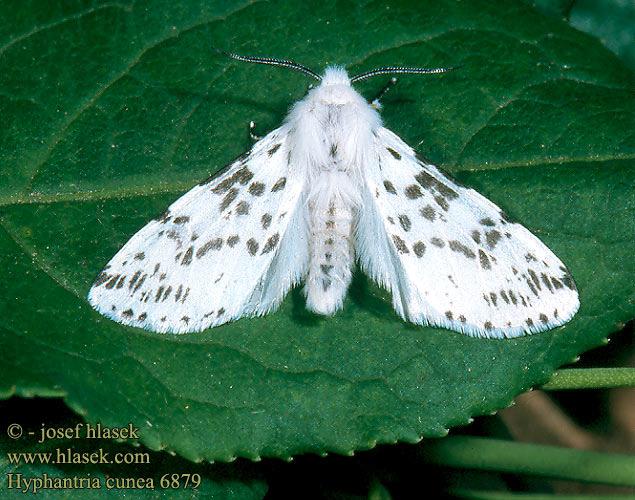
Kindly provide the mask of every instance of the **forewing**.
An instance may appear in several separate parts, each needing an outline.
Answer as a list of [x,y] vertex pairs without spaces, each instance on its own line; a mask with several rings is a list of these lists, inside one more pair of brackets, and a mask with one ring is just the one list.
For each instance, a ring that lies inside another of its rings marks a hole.
[[286,247],[302,235],[304,224],[298,200],[302,189],[302,178],[291,168],[286,129],[282,127],[274,131],[255,144],[251,151],[231,164],[223,173],[200,184],[175,201],[159,219],[153,220],[132,237],[112,259],[96,280],[89,293],[89,301],[98,311],[119,322],[155,331],[179,333],[200,330],[244,316],[266,313],[277,305],[291,286],[299,279],[306,264],[306,250],[301,246],[291,253]]
[[432,165],[418,159],[412,149],[388,129],[381,129],[376,136],[374,161],[363,167],[367,189],[358,227],[358,252],[363,268],[378,282],[392,291],[395,310],[403,317],[415,323],[446,327],[469,335],[491,337],[512,337],[549,329],[567,322],[579,308],[578,295],[570,273],[556,255],[522,225],[510,221],[497,206],[475,191],[457,184]]

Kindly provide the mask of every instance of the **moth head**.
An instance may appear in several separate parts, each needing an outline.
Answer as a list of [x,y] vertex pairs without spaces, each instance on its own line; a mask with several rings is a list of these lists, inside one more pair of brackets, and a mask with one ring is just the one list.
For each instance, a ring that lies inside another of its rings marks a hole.
[[343,67],[335,66],[330,66],[326,68],[326,69],[321,79],[321,84],[324,86],[329,86],[334,85],[340,86],[350,87],[350,79],[346,71]]
[[335,66],[328,66],[325,71],[319,86],[310,92],[317,100],[330,105],[341,105],[350,103],[359,98],[358,94],[353,90],[350,84],[350,79],[346,71],[343,67]]

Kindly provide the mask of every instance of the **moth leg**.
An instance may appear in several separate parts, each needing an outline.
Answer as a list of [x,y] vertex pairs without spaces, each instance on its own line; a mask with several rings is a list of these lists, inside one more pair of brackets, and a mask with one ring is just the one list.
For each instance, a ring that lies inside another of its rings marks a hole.
[[370,103],[371,107],[372,107],[376,110],[380,110],[382,107],[380,100],[398,81],[396,77],[392,77],[376,96]]
[[254,122],[250,120],[248,127],[248,131],[250,139],[254,142],[258,141],[263,138],[262,137],[262,136],[256,134],[255,131],[256,126]]

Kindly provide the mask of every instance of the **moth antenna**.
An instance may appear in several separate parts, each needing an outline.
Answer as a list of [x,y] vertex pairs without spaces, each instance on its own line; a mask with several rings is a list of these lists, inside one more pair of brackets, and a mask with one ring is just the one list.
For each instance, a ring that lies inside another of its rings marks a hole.
[[379,75],[390,74],[438,74],[447,72],[457,68],[458,67],[438,68],[429,68],[407,67],[381,67],[356,75],[350,79],[351,83],[357,82],[363,80]]
[[226,56],[236,60],[255,63],[284,67],[298,71],[299,71],[321,82],[321,77],[310,69],[300,64],[293,61],[274,58],[254,56],[244,56],[217,49],[218,52]]

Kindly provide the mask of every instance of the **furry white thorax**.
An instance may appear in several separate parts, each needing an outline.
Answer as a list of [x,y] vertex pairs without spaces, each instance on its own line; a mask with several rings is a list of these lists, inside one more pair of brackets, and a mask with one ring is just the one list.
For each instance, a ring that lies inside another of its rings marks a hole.
[[305,283],[305,291],[308,308],[316,313],[332,314],[341,308],[350,282],[355,258],[353,241],[357,216],[361,200],[363,178],[361,170],[366,163],[366,157],[372,150],[372,137],[382,124],[378,114],[359,93],[352,88],[346,71],[339,67],[328,67],[325,72],[320,85],[310,90],[306,97],[294,105],[287,119],[290,130],[289,136],[294,164],[303,174],[307,184],[306,197],[309,234],[309,268]]

